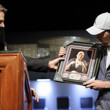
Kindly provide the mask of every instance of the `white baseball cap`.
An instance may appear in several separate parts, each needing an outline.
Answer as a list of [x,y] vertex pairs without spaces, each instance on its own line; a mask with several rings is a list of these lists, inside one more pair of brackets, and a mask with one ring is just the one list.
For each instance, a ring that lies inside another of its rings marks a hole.
[[93,25],[94,26],[92,26],[89,28],[85,30],[92,35],[95,35],[100,34],[100,33],[105,31],[106,30],[110,30],[110,13],[106,12],[104,13],[103,13],[97,16]]

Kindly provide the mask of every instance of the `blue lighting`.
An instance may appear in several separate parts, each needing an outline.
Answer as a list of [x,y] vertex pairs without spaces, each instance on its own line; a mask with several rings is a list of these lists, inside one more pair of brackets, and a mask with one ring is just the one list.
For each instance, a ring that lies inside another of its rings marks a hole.
[[48,96],[50,94],[52,87],[51,88],[51,83],[50,79],[39,79],[37,80],[36,89],[38,96]]
[[79,85],[75,85],[74,88],[75,91],[76,89],[76,93],[79,95],[87,95],[88,94],[88,90],[90,89],[86,88],[84,87],[86,86]]

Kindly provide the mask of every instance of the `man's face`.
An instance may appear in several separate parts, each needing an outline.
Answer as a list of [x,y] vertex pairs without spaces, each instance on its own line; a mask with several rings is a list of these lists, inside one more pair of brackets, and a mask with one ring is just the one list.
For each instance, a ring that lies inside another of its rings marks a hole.
[[108,46],[109,45],[110,47],[110,31],[105,31],[101,33],[96,36],[96,39],[100,41],[102,44],[103,45],[107,45]]
[[5,27],[4,22],[5,16],[4,12],[0,11],[0,27]]

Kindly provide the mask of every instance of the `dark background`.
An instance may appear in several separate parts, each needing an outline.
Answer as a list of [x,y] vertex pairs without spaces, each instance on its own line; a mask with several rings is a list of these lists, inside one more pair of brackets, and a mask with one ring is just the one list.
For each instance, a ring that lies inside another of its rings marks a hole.
[[7,14],[6,15],[6,19],[5,23],[6,27],[6,31],[10,32],[17,31],[34,31],[32,30],[39,31],[44,31],[49,30],[47,31],[56,30],[84,30],[92,25],[97,15],[101,14],[99,13],[110,11],[110,7],[108,2],[105,3],[101,1],[98,2],[94,1],[70,1],[46,1],[28,0],[1,0],[0,3],[5,6],[8,10]]
[[[67,1],[50,1],[26,0],[0,0],[0,4],[1,4],[6,8],[8,9],[8,12],[6,13],[5,24],[6,40],[8,44],[19,43],[35,43],[38,41],[37,40],[49,37],[60,36],[60,37],[67,36],[73,36],[76,34],[71,31],[78,30],[84,30],[92,25],[93,25],[95,19],[98,14],[105,12],[110,12],[110,8],[109,3],[100,1],[99,2],[97,1],[71,1],[72,2],[65,0]],[[29,72],[30,78],[31,80],[35,80],[41,78],[48,78],[53,79],[54,73],[55,72],[44,74],[46,73],[39,73],[35,74],[35,72]],[[82,36],[84,35],[78,34]],[[52,33],[49,32],[52,31]]]

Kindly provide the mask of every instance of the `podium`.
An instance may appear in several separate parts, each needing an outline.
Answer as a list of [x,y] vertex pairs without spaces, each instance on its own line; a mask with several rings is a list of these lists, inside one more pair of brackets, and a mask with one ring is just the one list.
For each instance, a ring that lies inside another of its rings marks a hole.
[[19,52],[0,52],[0,110],[32,110],[32,96],[30,88],[28,72],[26,62],[25,64],[25,59],[24,59],[22,54]]

